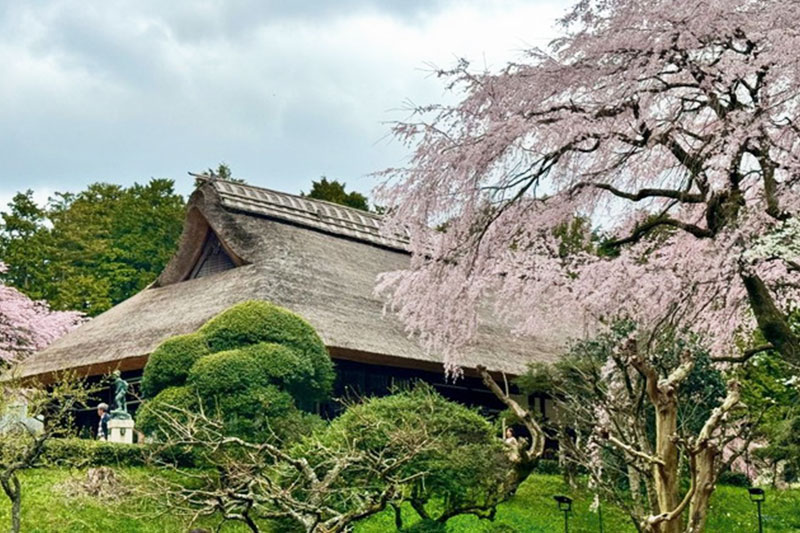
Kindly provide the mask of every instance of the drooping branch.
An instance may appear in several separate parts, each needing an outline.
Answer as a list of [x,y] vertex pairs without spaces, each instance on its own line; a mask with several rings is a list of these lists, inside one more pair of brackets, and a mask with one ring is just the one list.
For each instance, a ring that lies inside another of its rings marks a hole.
[[710,238],[715,235],[711,230],[689,223],[685,222],[663,215],[637,224],[628,236],[618,239],[609,241],[607,245],[613,247],[618,247],[637,242],[654,229],[663,226],[677,228],[691,234],[698,238]]

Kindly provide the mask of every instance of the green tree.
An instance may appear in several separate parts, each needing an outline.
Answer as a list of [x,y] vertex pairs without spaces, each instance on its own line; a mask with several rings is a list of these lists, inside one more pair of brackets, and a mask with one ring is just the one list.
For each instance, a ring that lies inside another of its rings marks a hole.
[[138,184],[128,187],[96,182],[80,193],[55,193],[44,209],[36,205],[30,191],[16,195],[3,215],[0,230],[0,258],[12,266],[2,279],[35,299],[46,299],[54,309],[75,309],[94,316],[140,291],[155,279],[174,252],[181,232],[184,213],[184,200],[175,192],[172,180],[154,179],[145,185]]
[[[157,493],[175,512],[220,518],[220,530],[226,521],[242,522],[251,532],[278,531],[289,533],[344,533],[352,531],[357,522],[393,506],[396,526],[404,531],[399,506],[408,501],[422,517],[427,531],[443,532],[446,520],[461,513],[492,519],[495,505],[508,494],[506,490],[511,468],[506,446],[495,436],[491,424],[474,411],[440,397],[430,386],[423,385],[382,398],[370,398],[349,406],[342,416],[326,425],[320,425],[298,441],[279,444],[264,439],[249,441],[228,433],[228,423],[201,409],[189,407],[178,393],[161,407],[171,422],[162,435],[166,446],[188,447],[195,459],[212,468],[188,471],[176,467],[173,471],[185,481],[158,486]],[[406,531],[423,531],[422,526],[413,526]]]
[[[422,520],[443,524],[456,515],[471,514],[481,518],[492,519],[497,505],[510,495],[515,486],[510,450],[495,434],[493,426],[478,413],[462,405],[446,400],[427,384],[418,383],[412,389],[400,391],[387,397],[370,398],[359,404],[352,405],[323,431],[319,431],[292,450],[293,456],[306,458],[312,463],[325,468],[320,450],[341,450],[342,455],[354,446],[358,453],[399,458],[407,451],[403,438],[397,438],[396,427],[414,427],[433,438],[432,444],[409,460],[397,472],[398,476],[411,480],[395,496],[395,521],[398,529],[403,528],[399,505],[402,501],[408,502]],[[361,472],[355,472],[341,477],[339,490],[381,482],[372,481]]]
[[49,236],[46,224],[46,212],[33,200],[33,191],[29,190],[16,194],[8,205],[8,210],[0,214],[0,257],[6,264],[8,270],[4,275],[4,280],[35,300],[41,299],[45,296],[41,289],[46,283],[46,261],[49,248]]
[[346,206],[365,211],[370,211],[367,197],[355,191],[346,192],[346,183],[340,182],[336,180],[329,181],[324,175],[317,181],[312,181],[312,188],[308,194],[301,193],[302,196],[306,196],[310,198],[322,200]]

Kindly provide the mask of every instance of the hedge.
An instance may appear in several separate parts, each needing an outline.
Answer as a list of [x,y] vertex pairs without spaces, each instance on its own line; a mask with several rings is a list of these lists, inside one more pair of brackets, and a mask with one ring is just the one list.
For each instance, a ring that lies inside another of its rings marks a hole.
[[46,442],[40,460],[43,466],[64,466],[83,467],[116,466],[128,467],[167,463],[187,468],[191,468],[201,466],[191,449],[176,446],[166,447],[162,445],[150,444],[122,444],[105,441],[74,438],[51,439]]

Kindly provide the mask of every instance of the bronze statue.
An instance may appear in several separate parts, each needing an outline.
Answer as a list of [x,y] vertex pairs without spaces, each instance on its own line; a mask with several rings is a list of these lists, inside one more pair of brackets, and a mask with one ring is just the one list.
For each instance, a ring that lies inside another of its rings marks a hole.
[[127,400],[126,398],[129,386],[127,382],[121,378],[121,372],[117,370],[112,374],[114,378],[114,397],[113,408],[110,413],[112,418],[121,419],[130,419],[131,417],[127,409]]

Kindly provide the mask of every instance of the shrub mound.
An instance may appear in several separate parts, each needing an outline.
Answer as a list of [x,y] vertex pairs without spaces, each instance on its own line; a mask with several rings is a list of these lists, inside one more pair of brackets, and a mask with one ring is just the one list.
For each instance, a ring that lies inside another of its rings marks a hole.
[[142,394],[145,398],[155,397],[158,393],[167,388],[184,384],[189,370],[198,359],[210,353],[206,339],[202,335],[196,333],[169,338],[163,342],[150,356],[143,376],[141,388]]
[[297,315],[267,302],[251,301],[233,306],[210,320],[195,333],[171,338],[160,345],[151,356],[144,371],[142,390],[145,400],[137,417],[138,428],[151,435],[165,428],[157,410],[170,406],[186,409],[202,406],[207,412],[219,414],[227,423],[229,431],[244,438],[261,439],[276,435],[281,438],[294,437],[293,433],[315,425],[298,410],[311,410],[316,402],[328,399],[334,379],[333,365],[322,340],[308,323]]
[[[481,509],[487,513],[508,495],[507,482],[511,466],[502,442],[496,438],[492,425],[476,411],[445,399],[430,386],[420,383],[410,389],[384,397],[369,398],[362,403],[351,406],[340,416],[332,421],[324,431],[316,433],[313,440],[316,446],[310,446],[311,439],[306,439],[291,451],[297,457],[303,457],[314,465],[324,463],[323,457],[318,457],[318,450],[350,450],[354,448],[363,453],[388,457],[403,458],[408,452],[408,443],[424,435],[431,439],[429,447],[404,464],[394,475],[400,478],[411,477],[421,472],[426,473],[414,481],[409,489],[418,503],[428,509],[427,517],[437,522],[444,522],[451,516],[470,510]],[[363,480],[352,484],[362,484]]]

